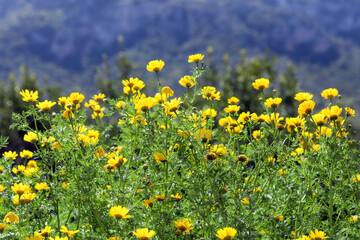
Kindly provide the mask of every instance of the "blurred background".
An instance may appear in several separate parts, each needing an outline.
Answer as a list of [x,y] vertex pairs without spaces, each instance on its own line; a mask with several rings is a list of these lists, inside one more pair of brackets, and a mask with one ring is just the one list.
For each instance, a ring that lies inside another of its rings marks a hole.
[[[150,0],[88,0],[84,1],[72,0],[51,1],[35,0],[0,0],[0,107],[1,129],[5,128],[11,121],[9,112],[23,109],[18,93],[22,88],[39,89],[43,96],[55,100],[59,96],[77,90],[89,94],[104,92],[110,97],[117,97],[122,91],[121,80],[130,77],[138,77],[145,81],[151,93],[154,83],[154,75],[145,71],[148,60],[161,59],[167,63],[161,73],[162,81],[175,89],[181,89],[177,81],[184,75],[191,74],[191,64],[187,63],[187,57],[192,54],[203,53],[208,69],[203,82],[214,85],[224,91],[224,97],[234,95],[244,101],[243,110],[252,110],[250,102],[256,98],[248,96],[254,77],[269,77],[285,101],[285,112],[296,116],[296,108],[292,113],[290,108],[296,106],[290,96],[300,90],[314,94],[315,101],[325,104],[320,97],[321,91],[327,88],[337,88],[342,96],[342,105],[352,107],[359,112],[360,78],[360,1],[356,0],[339,1],[335,0]],[[354,128],[359,127],[358,121],[353,121]]]

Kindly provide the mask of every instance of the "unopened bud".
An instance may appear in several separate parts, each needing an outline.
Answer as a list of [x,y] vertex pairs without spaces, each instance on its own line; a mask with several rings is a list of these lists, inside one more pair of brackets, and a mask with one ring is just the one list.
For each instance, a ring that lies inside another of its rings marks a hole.
[[338,95],[338,99],[341,100],[342,96],[343,95]]
[[261,96],[259,99],[259,102],[263,102],[263,98]]
[[148,165],[146,164],[145,164],[141,167],[145,170],[148,169]]
[[273,93],[276,94],[277,92],[277,90],[275,89],[273,89]]

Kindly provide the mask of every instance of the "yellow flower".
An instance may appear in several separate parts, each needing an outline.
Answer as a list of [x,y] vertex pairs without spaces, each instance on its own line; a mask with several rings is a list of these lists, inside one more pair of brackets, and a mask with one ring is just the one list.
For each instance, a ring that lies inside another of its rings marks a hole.
[[213,118],[217,116],[217,111],[214,109],[205,109],[207,110],[203,110],[202,113],[202,117],[207,118]]
[[75,92],[71,93],[68,99],[73,105],[77,105],[77,104],[82,102],[85,98],[85,96],[84,95],[79,93],[80,92]]
[[232,97],[228,99],[228,104],[232,105],[238,103],[240,100],[236,97]]
[[33,102],[37,100],[38,98],[38,91],[30,91],[27,89],[25,90],[20,91],[21,97],[22,95],[22,100],[26,102]]
[[301,92],[296,94],[294,99],[300,102],[301,103],[305,101],[308,101],[312,99],[313,97],[313,95],[309,93],[305,92]]
[[35,105],[41,110],[44,111],[49,111],[53,105],[54,106],[56,103],[57,102],[53,102],[51,101],[45,100],[44,102],[40,102]]
[[237,230],[231,227],[225,227],[225,228],[218,230],[216,236],[222,240],[226,240],[233,239],[235,236],[237,232]]
[[337,106],[332,106],[331,108],[327,108],[320,112],[323,113],[328,118],[332,121],[333,121],[337,120],[342,112],[342,108],[340,108]]
[[4,152],[3,155],[6,159],[11,159],[15,160],[18,155],[15,151],[6,151],[8,152]]
[[319,240],[320,239],[325,239],[329,237],[325,235],[327,234],[326,233],[322,231],[320,231],[316,229],[315,232],[311,231],[310,230],[309,236],[311,239],[315,239]]
[[63,107],[65,107],[69,102],[68,98],[66,97],[60,97],[58,100],[58,104]]
[[264,104],[268,107],[271,108],[276,108],[282,101],[282,99],[280,98],[268,98],[265,102]]
[[4,220],[4,222],[9,223],[9,222],[14,223],[18,223],[19,221],[19,217],[13,212],[8,212],[5,217]]
[[263,133],[259,130],[254,130],[252,135],[254,139],[258,141],[259,140],[264,137]]
[[40,234],[36,233],[34,234],[36,235],[29,237],[24,238],[27,240],[43,240],[44,239]]
[[349,116],[355,116],[355,110],[354,110],[349,107],[345,107],[346,115]]
[[239,111],[240,110],[240,106],[234,105],[230,105],[224,109],[224,111],[230,114],[233,114]]
[[74,230],[69,230],[65,227],[67,226],[61,226],[60,232],[62,232],[66,234],[69,238],[73,238],[75,236],[73,235],[79,232],[79,230],[73,231]]
[[203,98],[210,99],[212,95],[216,93],[216,88],[211,86],[206,86],[202,88],[201,93],[203,94]]
[[129,211],[128,209],[119,205],[117,206],[115,206],[111,207],[110,212],[109,210],[110,215],[117,219],[129,218],[132,216],[128,215],[127,215]]
[[31,192],[31,188],[28,184],[16,183],[10,188],[15,192],[15,193],[21,195],[25,193],[29,193]]
[[269,84],[269,80],[264,78],[259,78],[261,79],[256,79],[254,83],[252,83],[253,87],[258,90],[262,90],[268,88]]
[[179,109],[180,104],[181,102],[181,98],[175,98],[173,99],[169,102],[165,102],[163,105],[163,106],[166,110],[170,112],[174,112]]
[[293,129],[296,133],[298,130],[298,128],[302,128],[305,125],[306,121],[303,117],[297,116],[299,117],[293,118],[286,118],[287,131],[292,132]]
[[89,102],[84,104],[84,106],[90,109],[94,109],[95,107],[99,105],[99,104],[96,100],[90,99]]
[[321,135],[325,135],[327,138],[331,133],[332,135],[332,129],[327,127],[318,127],[318,128],[315,133],[315,134],[317,137],[318,139]]
[[200,129],[196,135],[195,133],[195,136],[197,139],[202,141],[203,142],[207,142],[210,138],[212,134],[212,131],[207,129]]
[[242,198],[241,200],[241,204],[244,205],[248,205],[250,203],[248,199],[246,198]]
[[147,240],[154,236],[155,235],[155,231],[151,230],[150,232],[148,229],[149,228],[140,228],[142,229],[138,229],[134,232],[132,233],[137,237],[139,238],[137,239],[143,240]]
[[12,170],[12,171],[14,174],[18,174],[19,173],[20,174],[24,172],[26,168],[24,165],[18,165],[17,168],[15,166]]
[[337,89],[333,88],[328,88],[330,89],[326,89],[322,91],[321,96],[325,98],[326,99],[330,99],[330,100],[337,96],[339,95],[337,94],[339,94]]
[[186,233],[190,234],[190,230],[195,229],[192,227],[192,223],[187,219],[186,219],[179,221],[175,221],[175,227],[179,230],[177,231],[182,231],[185,236]]
[[349,221],[352,222],[357,222],[359,218],[357,215],[352,215],[354,216],[349,217]]
[[243,154],[241,154],[237,157],[238,165],[240,163],[244,165],[246,165],[249,160],[247,156]]
[[62,237],[56,236],[55,238],[49,237],[49,240],[68,240],[68,237]]
[[166,86],[162,88],[161,93],[166,95],[167,97],[175,95],[174,94],[173,90],[170,88],[171,87]]
[[195,81],[196,81],[194,77],[186,75],[187,76],[183,76],[185,77],[181,78],[179,82],[181,86],[188,88],[190,88],[194,86],[195,85]]
[[16,195],[13,200],[14,205],[15,204],[20,204],[18,203],[25,204],[30,203],[36,196],[36,194],[34,193],[25,193],[20,196],[21,195]]
[[154,197],[155,197],[157,201],[161,202],[165,200],[166,200],[165,194],[161,195],[154,195]]
[[0,193],[4,191],[6,188],[6,187],[0,184]]
[[151,197],[150,199],[144,200],[143,201],[144,203],[142,204],[146,206],[146,208],[151,207],[155,204],[155,202]]
[[106,240],[122,240],[122,238],[120,237],[111,237]]
[[167,162],[167,160],[165,156],[161,153],[155,153],[153,156],[157,163],[163,162]]
[[171,194],[171,197],[175,199],[176,201],[180,201],[182,199],[182,195],[181,195],[178,193],[176,193],[176,195]]
[[42,191],[40,190],[46,191],[50,189],[50,188],[46,182],[41,182],[43,183],[38,183],[35,185],[35,189],[39,191]]
[[28,133],[24,135],[24,141],[28,142],[33,143],[37,142],[38,140],[37,134],[33,132],[28,132]]
[[355,182],[360,182],[360,174],[358,174],[352,178],[352,181]]
[[97,101],[101,101],[102,100],[106,97],[105,94],[101,93],[97,94],[99,95],[94,95],[92,98]]
[[20,157],[27,159],[34,157],[33,156],[33,152],[32,152],[28,150],[24,150],[20,152]]
[[119,101],[116,103],[116,107],[119,109],[124,108],[122,107],[126,106],[126,103],[123,101]]
[[283,215],[275,215],[273,218],[276,220],[281,221],[285,220],[284,219]]
[[203,59],[204,57],[204,55],[200,54],[193,54],[195,55],[190,55],[188,59],[189,64],[190,63],[193,62],[197,63]]
[[7,229],[7,225],[3,223],[0,223],[0,233],[2,233]]
[[277,159],[273,157],[269,157],[266,162],[266,164],[274,163],[272,164],[274,164],[276,160]]
[[308,116],[313,110],[315,106],[315,102],[311,100],[307,100],[309,101],[305,101],[300,104],[298,108],[298,112],[300,116]]
[[136,110],[137,108],[137,113],[144,112],[150,111],[149,110],[149,109],[157,104],[157,103],[156,99],[149,97],[145,98],[144,98],[136,100],[135,105]]
[[158,72],[164,67],[165,63],[161,60],[152,60],[154,61],[150,61],[147,66],[147,70],[150,72],[154,72],[156,73]]
[[311,121],[312,121],[318,126],[324,126],[327,122],[327,118],[324,114],[318,113],[320,114],[314,114],[311,119]]

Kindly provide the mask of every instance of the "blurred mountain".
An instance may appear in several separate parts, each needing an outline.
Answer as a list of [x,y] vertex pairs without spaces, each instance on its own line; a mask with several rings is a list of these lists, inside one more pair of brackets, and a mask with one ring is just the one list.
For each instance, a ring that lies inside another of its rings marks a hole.
[[175,81],[183,75],[183,70],[189,70],[186,59],[189,54],[200,52],[205,53],[208,46],[212,46],[219,60],[224,53],[229,53],[234,62],[238,57],[240,49],[246,49],[253,55],[261,54],[268,48],[284,61],[291,60],[297,65],[302,87],[307,90],[319,91],[329,87],[338,87],[340,91],[355,96],[360,93],[357,84],[360,80],[359,68],[360,38],[360,19],[358,15],[360,8],[360,1],[356,0],[339,1],[335,0],[322,1],[318,0],[158,0],[145,1],[141,0],[89,0],[85,1],[71,0],[52,1],[34,0],[0,0],[0,54],[0,78],[4,78],[22,63],[26,63],[39,75],[45,75],[64,86],[94,86],[93,78],[95,66],[101,64],[101,55],[105,53],[115,58],[119,50],[118,35],[122,35],[127,54],[145,75],[145,66],[147,61],[160,58],[165,60],[168,68],[168,77]]

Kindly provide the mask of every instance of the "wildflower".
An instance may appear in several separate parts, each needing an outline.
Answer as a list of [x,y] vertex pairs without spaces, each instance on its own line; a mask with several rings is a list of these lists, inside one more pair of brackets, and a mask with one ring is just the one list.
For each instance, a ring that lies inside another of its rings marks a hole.
[[151,207],[156,203],[154,201],[151,197],[150,199],[144,200],[143,201],[144,203],[142,204],[146,206],[146,208]]
[[138,99],[135,103],[135,108],[137,109],[137,113],[144,112],[150,111],[149,110],[150,108],[157,104],[157,102],[154,98],[148,97],[146,98]]
[[4,152],[3,155],[6,159],[10,159],[15,160],[18,155],[15,151],[6,151],[8,152]]
[[25,102],[33,102],[37,100],[38,98],[38,91],[30,91],[27,89],[25,90],[20,91],[21,97],[22,95],[22,100]]
[[232,97],[228,99],[228,104],[232,105],[238,103],[240,100],[236,97]]
[[108,164],[112,165],[115,168],[121,167],[123,165],[127,162],[127,159],[122,156],[115,156],[113,157],[108,160]]
[[73,238],[75,236],[73,235],[79,232],[79,230],[74,231],[72,230],[68,230],[66,226],[61,226],[60,232],[62,232],[66,234],[69,238]]
[[0,174],[5,172],[3,167],[1,165],[0,168]]
[[167,86],[166,86],[162,88],[161,93],[166,95],[167,96],[173,96],[174,94],[173,90],[169,87]]
[[129,211],[128,209],[119,205],[117,206],[115,206],[111,207],[110,212],[109,210],[110,215],[117,219],[129,218],[132,216],[128,215],[127,215]]
[[176,201],[180,201],[182,199],[182,195],[181,195],[178,193],[176,193],[176,195],[171,194],[171,197],[175,199]]
[[211,86],[206,86],[202,88],[201,93],[203,94],[203,98],[210,99],[212,95],[216,93],[216,88]]
[[280,169],[279,172],[279,176],[284,176],[285,178],[288,174],[288,170],[286,170]]
[[161,153],[155,153],[153,156],[157,163],[166,162],[167,162],[167,160],[165,156]]
[[207,118],[213,118],[217,116],[217,111],[214,109],[207,109],[202,112],[202,117]]
[[329,237],[325,235],[327,234],[326,233],[322,231],[320,231],[316,229],[315,232],[311,231],[310,231],[309,235],[310,239],[325,239]]
[[74,92],[72,93],[71,93],[68,99],[70,103],[73,103],[71,104],[76,105],[82,102],[85,98],[85,96],[84,95],[79,93],[80,92]]
[[0,233],[2,233],[7,229],[7,225],[3,223],[0,223]]
[[249,159],[246,155],[242,154],[241,154],[237,157],[238,163],[239,164],[240,163],[244,165],[246,165],[249,160]]
[[355,182],[360,182],[360,174],[358,174],[352,178],[352,181]]
[[4,220],[5,223],[10,223],[8,222],[14,223],[18,223],[19,221],[19,217],[13,212],[8,212],[5,217]]
[[315,106],[315,102],[311,100],[307,100],[309,101],[305,101],[300,104],[298,108],[298,112],[300,116],[308,116],[313,110]]
[[87,104],[87,102],[83,105],[86,107],[90,109],[94,109],[95,107],[99,105],[100,104],[96,101],[92,99],[91,98]]
[[61,107],[65,107],[68,103],[69,101],[67,97],[60,97],[58,100],[58,105],[63,106]]
[[355,116],[355,110],[354,110],[349,107],[345,107],[346,115],[349,116]]
[[276,108],[282,101],[282,99],[280,98],[268,98],[265,102],[264,104],[268,107],[271,108]]
[[195,136],[197,139],[202,141],[203,142],[207,142],[210,138],[212,134],[212,131],[207,129],[200,129],[196,135],[195,133]]
[[23,159],[28,159],[33,157],[33,152],[32,152],[28,150],[22,150],[24,151],[20,152],[20,157],[25,158]]
[[130,118],[130,123],[137,125],[143,125],[143,126],[147,125],[147,122],[145,118],[141,115],[137,115],[137,116]]
[[318,113],[320,114],[314,114],[311,119],[317,126],[324,126],[327,122],[327,118],[324,114]]
[[306,121],[305,120],[303,117],[297,116],[299,117],[293,118],[286,118],[287,131],[288,130],[290,132],[292,132],[293,129],[296,133],[298,130],[298,128],[300,128],[304,126]]
[[326,115],[331,121],[337,120],[340,115],[342,111],[342,108],[340,108],[337,106],[332,106],[331,108],[327,108],[322,111],[322,113]]
[[63,112],[62,116],[67,119],[70,119],[74,117],[74,116],[73,112],[69,109],[67,109]]
[[264,137],[263,133],[259,130],[257,130],[253,131],[253,135],[252,133],[253,138],[257,141]]
[[218,158],[217,154],[213,152],[210,152],[206,154],[205,157],[206,160],[210,161],[214,160]]
[[111,237],[106,240],[122,240],[122,238],[120,237]]
[[97,101],[101,101],[102,100],[106,97],[105,94],[101,93],[97,94],[99,95],[94,95],[92,98]]
[[36,235],[29,237],[24,238],[27,240],[43,240],[44,239],[40,234],[36,233],[34,234]]
[[31,192],[31,189],[29,185],[28,184],[16,183],[10,188],[17,194],[22,195],[22,194]]
[[216,236],[222,240],[226,240],[233,239],[235,236],[237,232],[237,230],[231,227],[225,227],[225,228],[218,230]]
[[301,92],[296,94],[294,99],[300,102],[300,103],[311,100],[313,97],[313,95],[309,93],[305,92]]
[[68,240],[68,237],[62,237],[56,236],[55,238],[49,237],[49,240]]
[[194,229],[194,227],[192,227],[192,223],[187,219],[186,219],[179,221],[175,221],[175,227],[179,230],[177,231],[182,231],[184,236],[186,233],[190,234],[190,230]]
[[44,111],[49,111],[53,105],[54,106],[56,103],[57,102],[53,102],[51,101],[45,100],[44,102],[40,102],[35,105],[41,110]]
[[259,78],[261,79],[256,79],[254,83],[252,83],[253,87],[258,90],[262,90],[268,88],[269,84],[269,80],[264,78]]
[[155,197],[157,201],[161,202],[165,200],[166,200],[165,194],[163,195],[154,195],[154,197]]
[[123,101],[119,101],[116,103],[116,107],[119,109],[120,109],[126,106],[126,103]]
[[242,198],[241,201],[241,205],[248,205],[250,203],[248,199],[246,198]]
[[224,111],[230,114],[233,114],[239,111],[240,110],[240,106],[234,105],[230,105],[224,109]]
[[46,182],[41,182],[43,183],[38,183],[35,185],[35,189],[39,191],[42,191],[40,190],[46,191],[50,189],[50,188]]
[[247,112],[242,112],[238,118],[237,121],[243,124],[247,123],[246,122],[251,120],[250,116],[250,112],[249,111]]
[[354,216],[349,217],[349,221],[352,222],[357,222],[359,218],[357,215],[352,215]]
[[200,54],[193,54],[195,55],[190,55],[188,59],[189,64],[190,63],[193,62],[197,63],[203,59],[204,57],[204,55]]
[[211,146],[210,151],[215,153],[219,156],[223,156],[227,155],[227,151],[226,147],[222,144],[217,145]]
[[28,132],[28,133],[24,135],[24,141],[28,142],[33,143],[37,142],[38,140],[37,134],[33,132]]
[[18,166],[13,168],[12,171],[14,174],[21,174],[25,171],[26,167],[23,165],[18,165]]
[[151,230],[150,232],[148,229],[149,228],[140,228],[142,229],[138,229],[134,232],[132,233],[137,237],[139,238],[137,239],[143,240],[147,240],[154,236],[155,235],[155,231]]
[[326,89],[322,91],[321,96],[325,98],[326,99],[330,99],[330,100],[337,96],[339,95],[337,94],[339,94],[337,89],[333,88],[328,88],[330,89]]
[[327,127],[320,127],[316,130],[315,134],[317,137],[318,139],[321,135],[325,135],[327,138],[331,133],[332,135],[332,129]]
[[272,164],[274,164],[276,160],[277,159],[273,157],[269,157],[266,162],[266,164],[274,163]]
[[195,84],[195,80],[196,81],[194,77],[186,75],[187,76],[183,76],[185,77],[181,78],[179,82],[181,86],[188,88],[192,88]]
[[165,102],[163,106],[166,110],[170,112],[174,112],[179,109],[179,107],[181,102],[181,98],[175,98],[173,99],[169,102]]
[[0,184],[0,193],[4,191],[6,188],[6,187]]
[[150,72],[154,72],[156,73],[158,72],[164,67],[165,63],[161,60],[152,60],[154,61],[150,61],[147,66],[147,70]]
[[13,200],[14,205],[15,204],[20,204],[18,203],[25,204],[30,203],[37,195],[34,193],[25,193],[20,196],[21,195],[16,195]]
[[275,220],[282,221],[284,220],[284,216],[282,215],[276,215],[273,217]]

